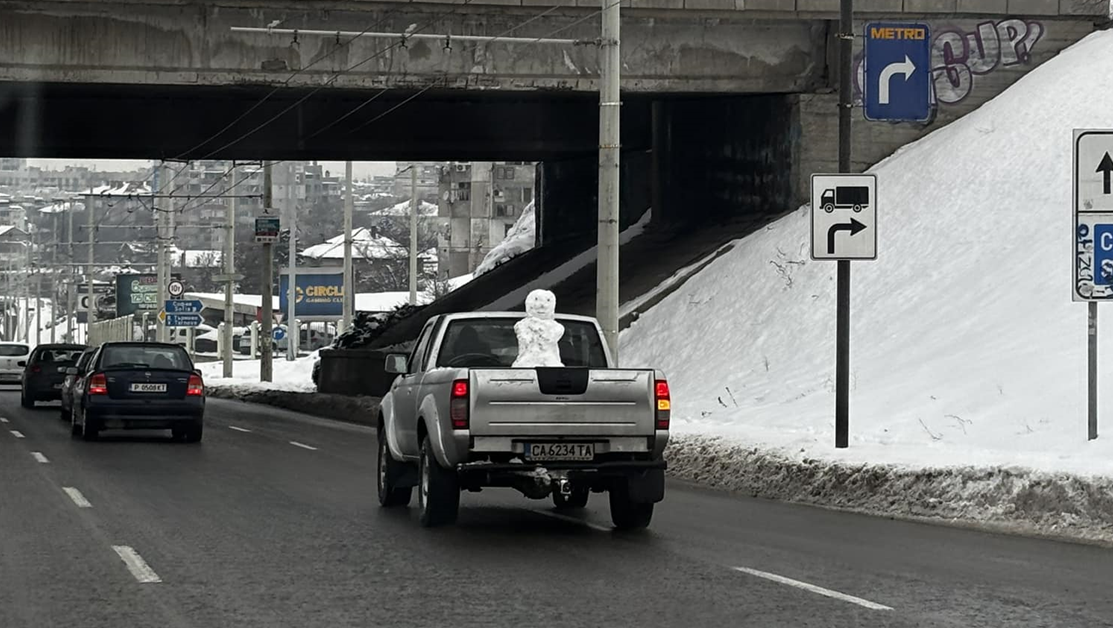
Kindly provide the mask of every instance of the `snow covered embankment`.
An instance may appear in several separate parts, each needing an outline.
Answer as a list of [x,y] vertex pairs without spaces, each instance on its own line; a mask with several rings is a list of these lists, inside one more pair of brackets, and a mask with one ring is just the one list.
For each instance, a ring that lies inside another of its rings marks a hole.
[[[893,514],[1019,523],[1041,528],[1108,535],[1113,515],[1113,440],[1107,424],[1099,440],[1086,441],[1086,307],[1070,301],[1072,128],[1112,128],[1113,31],[1094,33],[1034,70],[982,108],[906,147],[877,166],[880,224],[878,261],[855,264],[852,297],[851,441],[848,450],[833,449],[835,267],[807,257],[808,209],[803,208],[748,237],[646,313],[622,337],[624,365],[660,367],[669,375],[674,401],[674,432],[679,433],[671,467],[680,475],[776,497]],[[1113,416],[1113,395],[1102,395],[1100,417]],[[1101,356],[1113,353],[1113,334],[1099,337]]]

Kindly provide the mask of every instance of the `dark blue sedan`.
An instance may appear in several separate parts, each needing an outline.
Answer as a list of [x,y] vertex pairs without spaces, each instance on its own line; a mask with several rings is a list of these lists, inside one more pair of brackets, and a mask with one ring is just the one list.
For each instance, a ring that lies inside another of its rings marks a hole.
[[177,344],[138,342],[110,342],[102,345],[88,362],[83,373],[78,373],[74,391],[74,406],[72,416],[72,434],[93,441],[101,431],[109,429],[169,429],[175,439],[195,443],[202,440],[205,397],[203,380],[186,351]]

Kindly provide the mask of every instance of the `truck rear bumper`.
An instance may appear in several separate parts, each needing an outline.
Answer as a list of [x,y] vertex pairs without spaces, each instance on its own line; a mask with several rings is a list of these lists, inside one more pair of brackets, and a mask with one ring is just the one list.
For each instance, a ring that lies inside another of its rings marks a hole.
[[457,465],[457,473],[466,474],[478,472],[529,472],[535,469],[542,468],[551,471],[566,471],[580,473],[602,473],[626,470],[639,471],[650,469],[667,469],[667,462],[663,459],[656,460],[641,460],[594,462],[556,462],[534,463],[499,463],[479,462],[465,463]]
[[632,501],[640,503],[654,503],[664,500],[664,472],[668,464],[662,459],[651,460],[631,460],[584,463],[562,462],[532,463],[526,464],[477,462],[461,464],[456,467],[461,487],[467,490],[477,491],[483,487],[509,487],[516,488],[528,497],[537,499],[546,497],[561,483],[566,482],[598,492],[623,490]]

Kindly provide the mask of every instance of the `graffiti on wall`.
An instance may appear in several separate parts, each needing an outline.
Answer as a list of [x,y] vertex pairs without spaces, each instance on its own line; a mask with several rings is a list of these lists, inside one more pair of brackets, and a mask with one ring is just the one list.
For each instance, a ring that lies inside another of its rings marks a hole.
[[[1016,18],[995,21],[987,21],[977,24],[972,31],[949,27],[934,32],[932,50],[933,102],[942,105],[957,104],[966,99],[974,89],[977,76],[987,76],[1001,68],[1030,64],[1033,50],[1046,31],[1041,22]],[[856,56],[855,89],[857,100],[861,100],[861,87],[864,83],[863,52]]]

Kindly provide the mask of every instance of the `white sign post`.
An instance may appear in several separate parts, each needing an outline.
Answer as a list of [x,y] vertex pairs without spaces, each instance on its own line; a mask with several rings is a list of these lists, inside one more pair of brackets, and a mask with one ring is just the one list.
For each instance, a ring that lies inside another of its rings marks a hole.
[[1088,440],[1097,439],[1097,302],[1113,299],[1113,130],[1075,130],[1074,132],[1073,155],[1074,274],[1072,292],[1072,300],[1088,303]]
[[833,260],[838,262],[836,288],[836,365],[835,448],[846,448],[849,444],[850,320],[850,264],[852,260],[872,260],[877,258],[877,195],[876,176],[871,174],[813,174],[811,196],[811,257],[815,260]]

